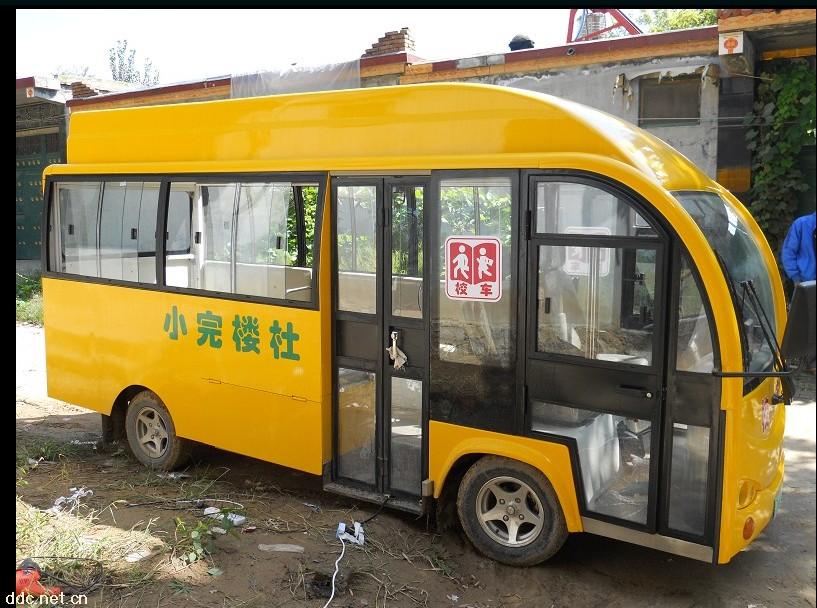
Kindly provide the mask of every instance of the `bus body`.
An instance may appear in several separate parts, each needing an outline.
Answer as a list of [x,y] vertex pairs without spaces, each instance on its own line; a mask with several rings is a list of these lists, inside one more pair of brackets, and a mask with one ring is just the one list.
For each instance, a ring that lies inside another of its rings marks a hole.
[[762,335],[764,313],[777,336],[784,330],[786,307],[775,260],[759,228],[740,202],[673,149],[645,131],[596,110],[549,96],[485,85],[431,84],[84,112],[72,115],[67,163],[46,168],[43,275],[48,394],[102,413],[106,433],[126,438],[140,461],[162,468],[177,466],[187,439],[323,476],[325,489],[419,513],[431,505],[456,507],[463,527],[479,550],[505,563],[534,563],[552,555],[570,531],[594,533],[714,563],[725,563],[760,534],[772,518],[782,489],[784,416],[771,348]]

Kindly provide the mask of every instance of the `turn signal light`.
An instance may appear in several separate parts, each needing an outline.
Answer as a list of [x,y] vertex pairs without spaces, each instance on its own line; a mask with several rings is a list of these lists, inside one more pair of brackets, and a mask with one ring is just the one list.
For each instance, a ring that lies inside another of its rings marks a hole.
[[743,538],[748,541],[752,536],[754,532],[754,521],[752,517],[748,517],[744,525],[743,530]]

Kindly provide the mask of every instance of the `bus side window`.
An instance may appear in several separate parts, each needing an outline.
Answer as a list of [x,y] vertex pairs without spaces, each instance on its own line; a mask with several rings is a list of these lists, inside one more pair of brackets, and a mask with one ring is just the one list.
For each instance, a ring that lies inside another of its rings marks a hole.
[[97,261],[97,218],[101,187],[99,182],[93,183],[66,183],[57,185],[57,198],[60,239],[60,252],[55,271],[93,277],[99,276]]
[[318,200],[318,185],[283,182],[257,182],[221,184],[172,184],[168,210],[166,279],[168,285],[276,299],[308,302],[312,301],[313,263],[313,247]]
[[[192,245],[195,231],[200,229],[200,205],[194,208],[194,186],[190,184],[171,184],[167,213],[166,250],[166,260],[165,277],[167,286],[186,287],[199,287],[199,279],[200,271]],[[144,238],[149,238],[142,230]]]
[[159,192],[159,183],[125,182],[105,182],[101,206],[99,231],[100,277],[136,282],[155,284],[155,237],[156,215]]
[[239,193],[237,217],[235,252],[236,259],[235,293],[288,300],[311,301],[312,266],[312,244],[317,203],[317,185],[295,185],[288,182],[277,183],[241,184]]
[[678,328],[678,341],[676,357],[676,367],[678,371],[709,373],[713,370],[713,346],[707,314],[699,288],[691,269],[688,259],[684,256],[681,263],[680,278]]

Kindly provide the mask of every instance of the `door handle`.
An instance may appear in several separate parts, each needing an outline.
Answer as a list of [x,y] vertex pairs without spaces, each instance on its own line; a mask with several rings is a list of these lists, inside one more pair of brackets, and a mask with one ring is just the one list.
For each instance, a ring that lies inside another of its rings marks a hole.
[[615,391],[616,393],[632,397],[638,397],[648,399],[653,399],[653,393],[644,387],[639,387],[624,385],[619,385]]
[[391,331],[390,334],[391,342],[391,346],[386,348],[386,350],[390,358],[393,362],[393,367],[396,369],[400,369],[407,363],[407,358],[404,352],[399,348],[397,344],[399,336],[399,331]]

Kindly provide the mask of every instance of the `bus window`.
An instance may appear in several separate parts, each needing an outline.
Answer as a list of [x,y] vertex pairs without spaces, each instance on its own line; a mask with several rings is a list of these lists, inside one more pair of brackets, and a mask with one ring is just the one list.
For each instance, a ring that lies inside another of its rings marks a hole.
[[73,183],[61,184],[57,187],[58,207],[58,220],[60,228],[60,256],[55,269],[59,272],[95,277],[99,276],[97,261],[97,216],[99,200],[101,192],[101,183]]
[[[175,183],[171,185],[168,203],[166,241],[166,258],[165,279],[167,285],[179,287],[199,287],[199,271],[195,268],[194,255],[191,250],[191,233],[193,224],[201,225],[200,208],[197,207],[197,215],[193,215],[193,204],[195,185],[191,183],[185,184]],[[201,233],[197,231],[197,238],[199,243]]]
[[424,190],[423,186],[395,185],[392,189],[392,233],[391,271],[392,281],[392,314],[396,316],[416,318],[422,319],[423,236],[423,196]]
[[579,466],[586,504],[589,511],[644,524],[647,520],[648,490],[650,478],[651,421],[531,400],[531,417],[532,429],[538,432],[550,433],[575,439],[579,458]]
[[123,182],[105,182],[101,204],[99,233],[100,277],[155,284],[155,246],[156,216],[159,192],[159,183]]
[[238,204],[238,218],[236,238],[236,291],[240,293],[283,299],[285,295],[285,274],[287,251],[287,210],[292,206],[289,201],[291,190],[288,184],[252,184],[241,186]]
[[289,182],[261,182],[255,183],[211,184],[172,184],[168,210],[166,280],[168,285],[277,299],[310,302],[312,298],[312,267],[318,192],[318,184],[293,184]]
[[537,183],[536,233],[582,234],[624,236],[657,236],[655,230],[628,204],[611,193],[583,183],[549,181]]
[[707,312],[703,302],[699,288],[686,257],[682,257],[680,276],[680,288],[678,326],[678,341],[676,359],[676,370],[681,371],[709,373],[714,369],[713,360],[713,347]]
[[585,358],[647,366],[652,365],[655,282],[655,251],[650,249],[539,245],[537,351],[578,356]]
[[375,215],[377,190],[373,184],[364,186],[338,186],[337,191],[337,207],[336,211],[337,231],[338,295],[338,310],[372,314],[376,313],[376,219]]
[[443,244],[448,236],[498,236],[502,245],[502,290],[500,301],[487,303],[475,301],[452,300],[445,295],[445,289],[440,289],[439,306],[439,359],[443,361],[509,367],[513,358],[516,337],[512,334],[511,303],[513,262],[511,254],[512,229],[511,224],[512,194],[510,178],[501,177],[491,178],[463,178],[440,181],[440,281],[444,280],[445,256]]
[[684,254],[680,262],[676,362],[675,390],[671,393],[668,411],[672,421],[671,458],[668,509],[668,526],[672,529],[700,536],[705,534],[711,428],[706,423],[711,415],[696,415],[695,411],[712,391],[708,385],[712,380],[711,373],[714,368],[714,353],[709,318],[699,286],[693,273],[689,259]]
[[200,185],[200,197],[203,214],[203,251],[199,282],[200,288],[211,291],[232,292],[231,268],[233,225],[233,209],[238,188],[236,184],[228,185]]
[[[734,303],[743,334],[745,371],[762,372],[772,369],[773,356],[763,335],[758,316],[750,305],[744,305],[745,295],[741,282],[752,281],[766,316],[771,319],[775,316],[770,277],[758,245],[748,227],[728,201],[715,193],[709,192],[684,191],[672,193],[697,224],[720,259],[723,271],[736,299]],[[754,379],[747,379],[748,384]]]

